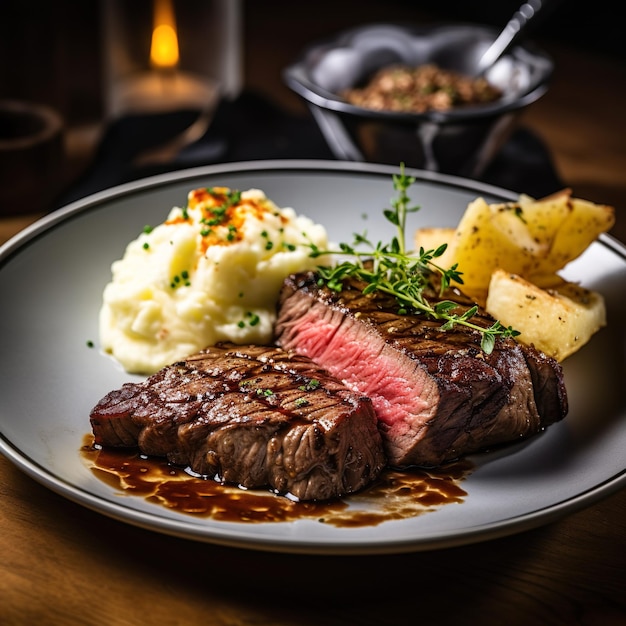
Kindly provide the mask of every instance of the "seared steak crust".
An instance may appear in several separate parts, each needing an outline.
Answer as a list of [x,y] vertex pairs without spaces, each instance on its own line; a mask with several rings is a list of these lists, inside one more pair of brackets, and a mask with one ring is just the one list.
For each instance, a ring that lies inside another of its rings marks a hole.
[[[348,279],[340,293],[319,286],[313,271],[290,276],[285,282],[280,297],[275,333],[277,345],[309,357],[354,390],[371,397],[378,416],[389,464],[400,467],[411,465],[434,466],[470,453],[530,436],[567,415],[567,400],[561,367],[557,362],[510,339],[497,338],[494,351],[489,356],[480,349],[481,333],[461,325],[447,331],[441,331],[441,323],[415,315],[399,315],[395,299],[378,292],[363,296],[363,285]],[[474,304],[456,290],[451,290],[444,298],[458,303],[457,314],[465,311]],[[471,321],[482,327],[490,327],[494,321],[486,312],[480,311]],[[429,298],[433,304],[439,297],[434,293]]]
[[129,383],[105,396],[92,410],[90,418],[96,444],[107,446],[138,447],[144,454],[167,457],[172,463],[189,467],[193,472],[248,488],[269,487],[279,493],[292,495],[301,500],[325,499],[355,492],[374,480],[386,464],[376,418],[370,399],[352,391],[306,358],[266,346],[238,346],[222,343],[165,368],[141,383]]

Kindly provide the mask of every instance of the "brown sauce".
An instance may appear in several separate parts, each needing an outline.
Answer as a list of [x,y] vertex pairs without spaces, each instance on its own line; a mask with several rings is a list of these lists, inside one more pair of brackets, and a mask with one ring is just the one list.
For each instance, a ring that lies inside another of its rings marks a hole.
[[341,499],[319,502],[296,502],[286,497],[262,490],[247,490],[189,474],[182,468],[171,465],[164,459],[144,456],[137,450],[94,447],[92,434],[84,437],[81,456],[96,477],[124,494],[141,497],[149,502],[190,515],[204,517],[219,521],[250,523],[293,521],[299,519],[313,519],[338,527],[353,527],[374,526],[386,521],[415,517],[447,504],[462,503],[467,494],[459,485],[473,469],[471,463],[464,461],[452,463],[435,470],[414,469],[406,471],[385,470],[379,479],[364,491]]

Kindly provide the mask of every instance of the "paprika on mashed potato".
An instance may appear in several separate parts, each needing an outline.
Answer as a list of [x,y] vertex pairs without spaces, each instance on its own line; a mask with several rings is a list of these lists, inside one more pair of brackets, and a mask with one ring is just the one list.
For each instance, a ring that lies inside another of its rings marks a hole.
[[194,189],[189,192],[187,206],[172,208],[165,222],[153,228],[148,227],[127,246],[123,258],[112,263],[112,279],[104,289],[99,321],[101,346],[130,373],[151,374],[165,366],[219,341],[264,344],[271,341],[277,298],[284,279],[289,274],[317,267],[321,261],[311,257],[311,245],[327,248],[327,234],[325,228],[306,217],[297,215],[292,208],[280,208],[259,189],[240,192],[224,187]]

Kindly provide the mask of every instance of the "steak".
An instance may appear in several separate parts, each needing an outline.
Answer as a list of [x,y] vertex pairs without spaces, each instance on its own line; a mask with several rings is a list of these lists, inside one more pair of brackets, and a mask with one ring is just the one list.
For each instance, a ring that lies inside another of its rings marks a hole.
[[[529,437],[564,417],[568,409],[562,370],[557,362],[531,347],[526,347],[511,338],[496,338],[494,350],[488,355],[481,348],[481,332],[458,324],[449,330],[441,330],[442,322],[428,319],[421,315],[399,315],[395,298],[376,291],[367,295],[362,294],[363,284],[347,278],[340,293],[318,285],[314,271],[288,276],[281,291],[275,328],[275,342],[284,349],[309,357],[356,392],[371,398],[378,417],[386,454],[390,466],[435,466],[468,454]],[[457,303],[454,313],[461,314],[474,303],[452,288],[444,297]],[[482,327],[490,327],[495,320],[480,309],[471,321]],[[434,305],[440,297],[434,292],[428,298]]]
[[95,443],[103,446],[138,447],[143,454],[165,457],[173,464],[187,466],[195,473],[248,488],[268,487],[278,493],[289,494],[300,500],[322,500],[356,492],[374,480],[386,465],[380,433],[371,401],[358,392],[352,391],[307,358],[267,346],[238,346],[221,343],[165,368],[140,383],[128,383],[104,396],[89,414]]

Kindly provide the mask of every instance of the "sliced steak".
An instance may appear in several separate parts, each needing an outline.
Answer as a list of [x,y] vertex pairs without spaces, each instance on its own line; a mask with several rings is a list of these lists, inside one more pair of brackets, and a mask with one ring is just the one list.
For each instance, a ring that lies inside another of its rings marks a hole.
[[138,447],[146,455],[165,456],[172,463],[189,467],[193,472],[247,488],[268,487],[282,494],[290,494],[301,500],[326,499],[358,491],[376,478],[386,463],[376,417],[370,400],[357,392],[353,392],[305,357],[287,353],[275,347],[239,346],[223,343],[167,367],[140,383],[129,383],[105,396],[92,410],[90,418],[96,444],[104,446]]
[[[481,350],[481,332],[459,325],[448,331],[441,331],[441,323],[416,315],[399,315],[395,298],[376,292],[363,296],[363,285],[348,279],[340,293],[318,286],[314,272],[291,275],[285,282],[281,293],[275,330],[276,343],[283,348],[309,357],[355,391],[371,398],[377,413],[389,463],[398,467],[411,465],[434,466],[470,453],[530,436],[567,415],[567,400],[562,371],[557,362],[510,339],[497,339],[494,351],[488,355]],[[457,314],[465,311],[474,304],[455,289],[444,298],[458,303]],[[481,310],[472,320],[483,327],[491,326],[494,320]],[[439,296],[430,293],[433,305]]]

